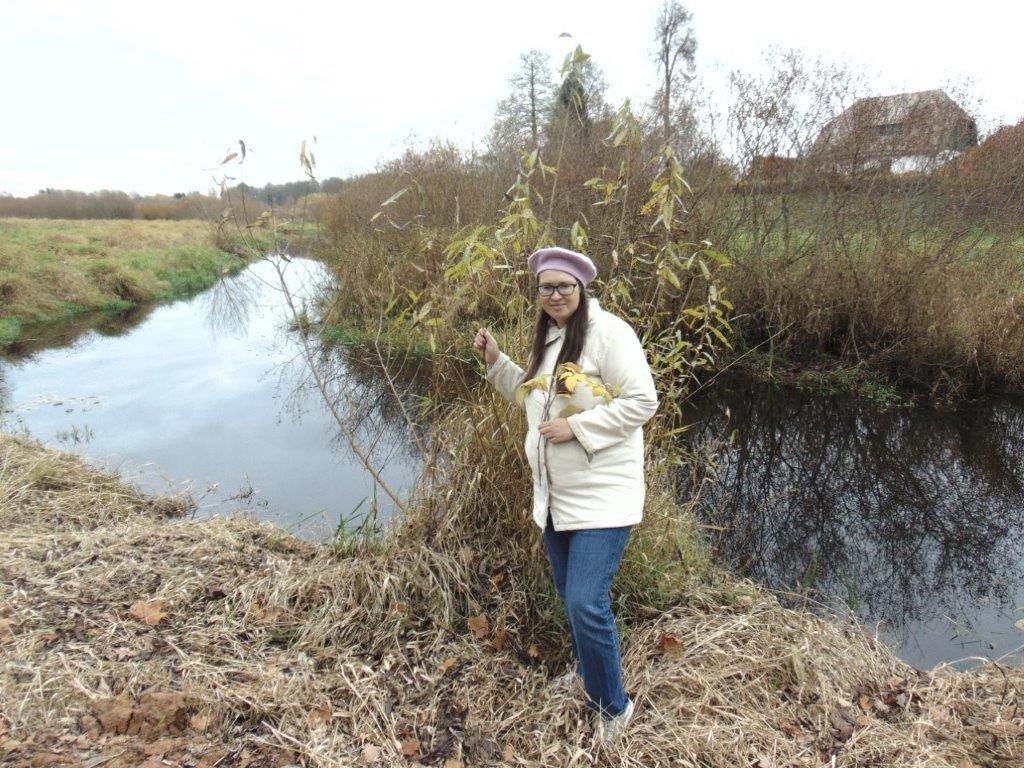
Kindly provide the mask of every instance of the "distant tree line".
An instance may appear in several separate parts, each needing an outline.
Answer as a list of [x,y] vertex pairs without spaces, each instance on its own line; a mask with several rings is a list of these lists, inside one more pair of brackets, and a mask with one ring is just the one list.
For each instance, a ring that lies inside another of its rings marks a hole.
[[31,196],[21,198],[0,194],[0,216],[32,218],[96,219],[202,219],[221,212],[225,205],[221,198],[195,192],[146,196],[130,195],[122,191],[104,190],[90,193],[71,190],[45,189]]
[[293,205],[307,195],[319,193],[335,194],[339,192],[345,183],[343,179],[337,177],[333,177],[322,181],[316,180],[309,180],[295,181],[277,184],[269,183],[261,187],[256,187],[242,183],[235,186],[233,190],[245,193],[247,197],[260,201],[271,207],[280,207]]

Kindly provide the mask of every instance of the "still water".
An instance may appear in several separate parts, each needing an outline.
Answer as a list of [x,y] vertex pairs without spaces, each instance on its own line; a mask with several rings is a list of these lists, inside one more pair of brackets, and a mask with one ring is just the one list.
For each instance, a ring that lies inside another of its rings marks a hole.
[[754,580],[779,590],[812,595],[840,612],[854,611],[907,661],[921,667],[973,657],[996,659],[1024,645],[1024,632],[1014,624],[1024,618],[1024,401],[1003,400],[947,412],[923,407],[883,410],[861,399],[823,396],[736,379],[721,384],[698,404],[694,443],[718,442],[718,468],[701,501],[700,514],[721,557]]
[[[199,296],[111,318],[55,328],[0,361],[0,413],[5,431],[24,432],[55,447],[83,454],[152,492],[189,491],[199,502],[201,517],[244,509],[307,537],[325,537],[345,518],[360,518],[376,500],[384,516],[392,507],[339,437],[339,428],[310,379],[297,334],[283,333],[290,315],[279,278],[279,266],[297,306],[323,288],[328,277],[317,262],[297,258],[288,262],[263,260]],[[380,386],[365,372],[339,359],[321,360],[335,389],[351,396],[340,405],[348,424],[367,445],[376,441],[375,457],[389,486],[408,489],[419,469],[406,436],[379,399]],[[357,414],[344,405],[358,403]]]
[[[865,401],[819,396],[735,379],[718,383],[698,401],[690,441],[713,448],[719,465],[702,492],[699,511],[719,556],[740,572],[783,593],[810,595],[840,612],[854,612],[911,663],[923,667],[972,657],[999,658],[1024,644],[1024,633],[1014,623],[1024,618],[1024,402],[1006,400],[946,413],[925,408],[882,410]],[[154,492],[188,490],[199,502],[200,517],[244,511],[313,539],[326,537],[341,523],[358,521],[376,501],[383,517],[394,509],[354,456],[325,400],[383,470],[383,481],[400,493],[412,485],[419,468],[409,428],[384,385],[381,370],[345,350],[317,350],[311,359],[303,354],[299,334],[285,332],[290,315],[279,277],[281,271],[298,307],[331,285],[317,263],[296,258],[290,262],[264,260],[195,298],[45,329],[0,362],[0,418],[6,431],[24,431],[49,444],[79,453]],[[329,383],[326,399],[312,383],[313,368]],[[402,371],[399,390],[414,385],[415,372]]]

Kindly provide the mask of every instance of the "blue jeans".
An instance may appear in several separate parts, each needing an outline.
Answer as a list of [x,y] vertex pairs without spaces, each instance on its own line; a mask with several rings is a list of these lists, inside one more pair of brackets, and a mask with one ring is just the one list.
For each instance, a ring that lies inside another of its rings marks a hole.
[[627,707],[628,697],[623,687],[618,633],[611,607],[610,588],[631,531],[631,526],[556,532],[549,518],[543,537],[556,589],[564,604],[569,621],[573,652],[592,708],[606,718],[620,714]]

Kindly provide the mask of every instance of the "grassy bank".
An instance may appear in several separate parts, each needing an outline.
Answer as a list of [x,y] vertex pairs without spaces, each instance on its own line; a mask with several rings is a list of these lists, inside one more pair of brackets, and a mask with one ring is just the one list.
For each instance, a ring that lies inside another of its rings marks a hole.
[[[404,526],[374,546],[354,553],[301,542],[266,524],[240,519],[197,522],[180,518],[187,501],[149,498],[38,444],[0,435],[0,545],[5,553],[0,580],[0,747],[9,766],[67,763],[122,767],[160,759],[204,765],[667,765],[1018,766],[1024,754],[1024,719],[1018,709],[1024,671],[988,665],[971,672],[911,670],[858,631],[781,607],[774,598],[749,585],[693,573],[672,606],[635,614],[624,639],[625,674],[639,705],[637,718],[620,746],[602,754],[595,748],[581,690],[559,693],[546,687],[558,661],[556,627],[537,625],[522,613],[536,586],[506,551],[475,546],[421,506]],[[536,536],[521,528],[524,558],[541,560]],[[520,510],[507,510],[507,519],[489,524],[519,530]]]
[[41,219],[0,219],[0,347],[8,345],[30,332],[32,324],[63,319],[89,310],[117,310],[145,302],[182,296],[212,285],[225,271],[241,264],[241,260],[215,246],[210,225],[201,221],[136,221],[116,220],[82,221]]

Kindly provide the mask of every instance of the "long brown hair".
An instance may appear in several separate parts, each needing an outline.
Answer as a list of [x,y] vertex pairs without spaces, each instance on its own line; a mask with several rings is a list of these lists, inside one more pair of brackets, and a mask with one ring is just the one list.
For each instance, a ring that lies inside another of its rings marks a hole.
[[[577,363],[582,352],[589,320],[589,301],[585,287],[577,281],[580,299],[577,309],[566,322],[564,340],[555,365],[555,371],[561,363],[569,362]],[[545,350],[548,330],[553,320],[540,306],[535,328],[529,366],[522,381],[528,381],[536,376]],[[562,386],[559,382],[559,392]]]

